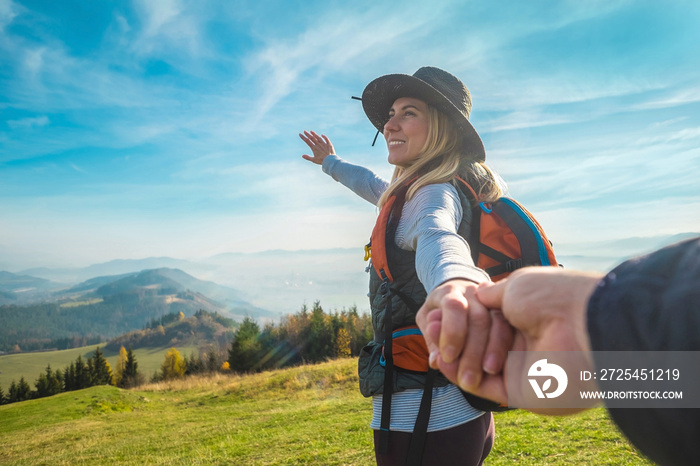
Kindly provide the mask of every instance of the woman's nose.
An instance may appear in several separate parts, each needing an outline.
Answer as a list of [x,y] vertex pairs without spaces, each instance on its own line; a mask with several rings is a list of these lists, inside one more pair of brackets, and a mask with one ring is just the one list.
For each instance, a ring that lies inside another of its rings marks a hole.
[[398,126],[395,119],[395,116],[391,116],[385,124],[384,127],[384,131],[385,135],[388,132],[392,131],[396,131],[398,128]]

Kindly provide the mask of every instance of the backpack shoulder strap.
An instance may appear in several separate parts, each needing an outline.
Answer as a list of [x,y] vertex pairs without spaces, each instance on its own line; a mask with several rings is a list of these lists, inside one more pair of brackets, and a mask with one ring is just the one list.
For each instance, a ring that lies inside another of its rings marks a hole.
[[372,265],[379,276],[383,278],[382,270],[391,283],[393,281],[393,277],[390,272],[387,255],[387,241],[393,241],[394,236],[406,199],[406,195],[409,185],[406,185],[400,189],[392,196],[387,201],[382,207],[372,232],[370,242]]

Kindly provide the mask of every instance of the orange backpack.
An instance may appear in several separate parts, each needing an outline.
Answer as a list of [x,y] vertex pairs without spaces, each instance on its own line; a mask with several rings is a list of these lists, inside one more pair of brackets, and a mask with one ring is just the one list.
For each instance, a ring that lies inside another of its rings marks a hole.
[[[529,211],[513,199],[502,197],[492,203],[480,203],[472,209],[471,235],[467,239],[472,252],[472,257],[476,266],[486,271],[494,282],[504,278],[517,269],[528,266],[558,266],[552,245],[542,228]],[[458,177],[459,186],[469,199],[475,202],[479,199],[471,186],[465,181]]]

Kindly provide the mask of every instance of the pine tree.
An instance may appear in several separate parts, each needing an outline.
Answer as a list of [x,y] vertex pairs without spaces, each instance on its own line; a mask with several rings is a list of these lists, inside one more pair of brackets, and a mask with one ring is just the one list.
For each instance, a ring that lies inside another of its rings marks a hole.
[[9,402],[12,403],[19,402],[27,400],[31,397],[31,389],[29,385],[26,381],[23,376],[20,379],[19,383],[17,383],[13,380],[10,387],[9,394]]
[[92,358],[90,359],[91,363],[91,381],[92,385],[109,385],[112,381],[112,375],[110,366],[104,357],[98,345]]
[[6,404],[7,403],[7,399],[1,386],[0,387],[0,405]]
[[63,392],[63,378],[62,374],[60,370],[52,371],[49,364],[46,369],[46,373],[48,382],[48,388],[51,395],[57,394]]
[[131,347],[127,351],[127,357],[124,369],[121,380],[120,386],[124,388],[130,388],[138,386],[142,383],[143,377],[138,371],[138,364],[136,360],[135,356]]
[[219,366],[218,362],[218,358],[213,348],[211,348],[208,355],[207,366],[208,373],[209,372],[215,372]]
[[16,383],[13,379],[9,388],[8,397],[7,396],[8,403],[13,403],[18,401],[18,388]]
[[310,321],[309,335],[306,346],[306,356],[310,362],[319,362],[333,356],[333,345],[334,335],[327,315],[325,315],[319,301],[316,301],[313,306]]
[[22,376],[19,383],[18,388],[19,395],[21,401],[27,400],[31,398],[31,388],[30,386],[23,376]]
[[259,340],[260,330],[258,325],[251,317],[246,317],[238,329],[234,337],[229,353],[228,359],[231,370],[238,372],[249,372],[255,367],[260,357],[260,344]]
[[45,372],[39,375],[39,377],[35,383],[36,389],[34,393],[36,398],[40,398],[55,395],[62,392],[63,390],[61,371],[52,371],[50,364],[45,368]]
[[64,373],[64,391],[72,391],[77,389],[75,365],[73,361],[69,366],[65,368]]
[[75,390],[78,390],[90,387],[90,371],[88,366],[83,360],[80,354],[75,361]]

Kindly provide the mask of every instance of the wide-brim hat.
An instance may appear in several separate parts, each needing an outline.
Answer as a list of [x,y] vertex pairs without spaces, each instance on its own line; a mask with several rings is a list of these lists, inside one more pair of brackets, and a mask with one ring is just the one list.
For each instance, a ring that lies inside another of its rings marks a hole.
[[422,67],[412,75],[400,74],[391,74],[379,77],[368,84],[362,94],[362,103],[364,111],[373,125],[378,131],[383,132],[384,126],[389,119],[389,111],[396,99],[403,97],[411,97],[420,99],[442,112],[450,119],[458,133],[462,138],[462,151],[466,157],[482,163],[485,159],[485,151],[483,143],[477,132],[469,121],[471,106],[471,96],[466,86],[455,76],[443,70],[433,67]]

